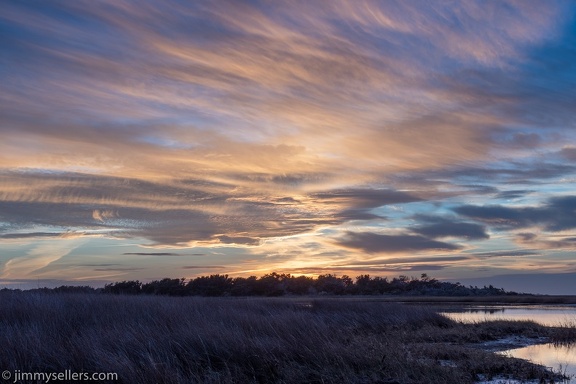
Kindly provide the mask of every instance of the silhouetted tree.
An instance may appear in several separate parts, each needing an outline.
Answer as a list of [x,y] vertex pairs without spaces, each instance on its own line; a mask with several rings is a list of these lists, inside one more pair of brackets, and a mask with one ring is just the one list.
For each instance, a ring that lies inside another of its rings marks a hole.
[[64,285],[62,286],[56,287],[50,290],[53,292],[56,293],[95,293],[96,289],[92,287],[88,286],[70,286]]
[[356,280],[354,292],[356,294],[365,295],[369,295],[373,293],[371,285],[371,280],[370,275],[366,274],[362,275],[356,276]]
[[239,277],[232,279],[231,295],[235,296],[251,296],[256,295],[257,285],[258,284],[256,276],[251,276],[247,278]]
[[186,287],[184,278],[178,279],[163,278],[165,279],[151,281],[142,285],[141,292],[147,294],[159,295],[182,296],[186,295]]
[[340,295],[347,293],[348,284],[349,282],[346,275],[346,279],[338,278],[337,276],[330,274],[326,274],[322,275],[319,275],[316,281],[316,290],[320,293]]
[[[480,288],[471,286],[467,287],[459,283],[442,282],[423,274],[418,278],[402,275],[389,281],[386,277],[372,277],[367,274],[357,276],[355,282],[347,275],[340,277],[330,274],[319,275],[316,279],[304,276],[295,276],[273,272],[257,278],[256,276],[231,278],[227,275],[213,275],[197,277],[186,282],[184,278],[178,279],[167,278],[156,280],[143,284],[138,281],[124,281],[106,284],[104,288],[95,289],[88,286],[62,286],[54,288],[37,288],[28,291],[43,293],[98,293],[121,294],[140,294],[182,296],[186,295],[215,296],[231,295],[236,296],[269,296],[319,294],[342,295],[346,294],[367,295],[419,295],[442,296],[480,296],[512,294],[517,296],[517,292],[507,292],[501,288],[496,288],[491,285]],[[16,292],[20,291],[3,288],[0,292]]]
[[216,275],[204,276],[198,277],[188,282],[186,289],[189,294],[204,296],[217,296],[230,295],[233,287],[232,281],[234,281],[226,275],[214,274]]
[[142,283],[137,280],[135,281],[125,281],[106,284],[103,291],[104,293],[121,294],[137,294],[141,293],[141,289]]
[[291,275],[279,274],[273,271],[272,273],[264,275],[258,279],[256,287],[256,292],[260,293],[260,295],[269,296],[283,296],[286,292],[287,286],[286,281]]
[[290,278],[286,280],[286,289],[288,293],[298,295],[303,295],[313,293],[314,288],[314,279],[310,277],[302,276],[295,277],[291,276]]

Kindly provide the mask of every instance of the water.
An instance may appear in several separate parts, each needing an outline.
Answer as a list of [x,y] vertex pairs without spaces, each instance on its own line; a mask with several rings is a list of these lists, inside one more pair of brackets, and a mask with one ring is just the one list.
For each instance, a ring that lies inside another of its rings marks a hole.
[[[455,320],[467,323],[496,320],[530,320],[546,326],[576,325],[576,305],[517,305],[509,306],[499,305],[479,306],[475,305],[471,306],[460,305],[462,306],[439,307],[441,313]],[[539,344],[497,352],[513,357],[529,360],[535,363],[543,365],[555,371],[559,371],[572,378],[562,383],[576,384],[576,345],[566,346],[555,346],[551,344]]]
[[545,305],[513,305],[509,306],[499,305],[486,305],[482,306],[474,305],[462,305],[460,306],[441,307],[440,312],[450,318],[467,323],[496,320],[530,320],[548,326],[556,326],[568,324],[576,324],[576,305],[557,305],[553,306]]
[[498,353],[513,357],[532,361],[532,362],[543,365],[554,371],[559,371],[572,378],[562,383],[576,384],[576,345],[566,346],[555,346],[551,344],[541,344],[503,351]]

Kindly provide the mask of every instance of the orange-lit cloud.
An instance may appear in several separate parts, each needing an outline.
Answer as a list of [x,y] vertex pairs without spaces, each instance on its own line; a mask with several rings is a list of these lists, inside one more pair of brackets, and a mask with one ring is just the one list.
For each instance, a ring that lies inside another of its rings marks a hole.
[[[23,3],[2,3],[0,15],[3,31],[0,85],[0,249],[9,242],[75,236],[157,248],[211,248],[237,257],[226,262],[232,272],[282,270],[366,270],[394,273],[394,269],[439,271],[468,261],[462,253],[497,254],[502,244],[516,246],[515,253],[572,248],[571,195],[576,178],[573,113],[575,76],[570,68],[576,54],[569,44],[572,6],[562,2],[535,3],[462,1],[457,4],[423,1],[337,1],[324,3],[284,1],[268,4],[237,2],[162,4],[121,0],[96,3],[87,1],[61,2],[34,7]],[[31,273],[36,266],[49,265],[63,252],[53,250],[46,260],[32,252],[19,261],[12,255],[0,260],[12,278]],[[429,261],[364,265],[366,254],[427,257]],[[148,266],[121,265],[96,275],[116,276],[120,273],[147,273]],[[517,234],[543,230],[537,242]],[[186,265],[166,264],[166,273],[175,273]],[[560,230],[568,231],[562,239],[554,238]],[[190,271],[203,263],[187,263]],[[117,255],[139,254],[135,249]]]

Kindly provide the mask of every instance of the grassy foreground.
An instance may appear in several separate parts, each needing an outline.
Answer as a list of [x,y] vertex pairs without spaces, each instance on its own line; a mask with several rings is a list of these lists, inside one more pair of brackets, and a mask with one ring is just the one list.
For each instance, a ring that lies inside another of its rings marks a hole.
[[555,376],[543,368],[524,361],[497,355],[468,345],[510,335],[533,337],[545,336],[557,341],[572,341],[576,339],[576,328],[547,328],[531,322],[494,322],[465,325],[454,322],[426,308],[390,303],[320,299],[258,298],[218,298],[19,293],[2,293],[0,302],[0,368],[13,371],[60,372],[68,369],[77,372],[115,372],[123,383],[390,383],[474,383],[479,374],[492,375],[513,373],[517,378],[550,380]]

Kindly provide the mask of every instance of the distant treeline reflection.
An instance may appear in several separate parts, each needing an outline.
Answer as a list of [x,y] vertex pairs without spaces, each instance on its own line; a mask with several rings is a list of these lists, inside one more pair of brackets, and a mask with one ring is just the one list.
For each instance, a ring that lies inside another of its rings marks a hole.
[[230,277],[225,274],[217,274],[193,278],[187,281],[183,278],[179,279],[167,278],[144,283],[137,280],[116,282],[108,284],[103,288],[95,288],[87,286],[62,286],[54,288],[39,288],[31,291],[100,293],[134,295],[205,296],[273,296],[296,295],[376,295],[443,296],[479,296],[515,295],[519,293],[506,291],[500,288],[496,288],[491,285],[480,288],[476,286],[465,286],[459,283],[445,282],[439,281],[424,274],[419,278],[401,276],[390,279],[383,277],[372,277],[366,274],[358,276],[354,279],[345,275],[339,277],[331,274],[320,275],[316,278],[304,276],[293,276],[289,274],[270,273],[259,277],[254,276],[246,277]]

